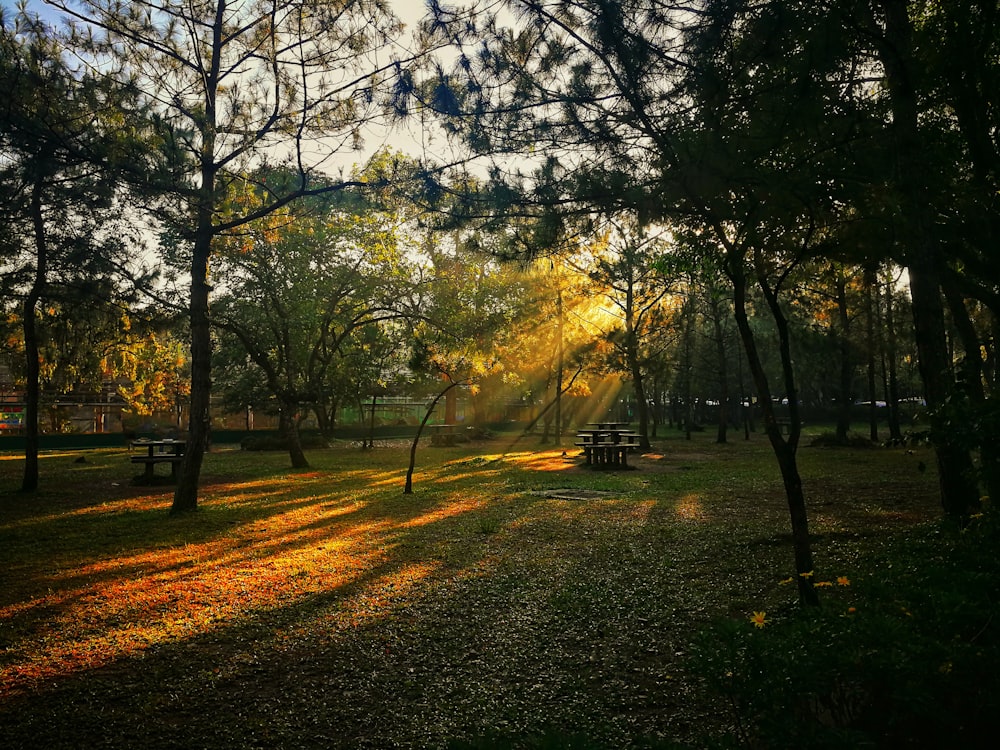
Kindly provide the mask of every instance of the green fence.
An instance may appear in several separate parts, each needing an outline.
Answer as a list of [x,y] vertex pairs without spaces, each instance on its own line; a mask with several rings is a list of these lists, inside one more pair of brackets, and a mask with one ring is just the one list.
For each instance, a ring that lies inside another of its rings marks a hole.
[[[39,437],[40,450],[79,450],[112,447],[127,447],[130,437],[122,433],[68,433],[64,434],[44,434]],[[359,440],[372,434],[375,439],[412,438],[416,433],[416,426],[408,425],[386,425],[375,427],[373,433],[362,427],[342,427],[334,429],[333,438],[340,440]],[[252,431],[240,430],[219,430],[211,432],[211,442],[216,445],[238,444],[247,436],[263,437],[277,436],[277,431],[261,430]],[[25,448],[25,437],[17,435],[0,436],[0,452],[22,452]]]

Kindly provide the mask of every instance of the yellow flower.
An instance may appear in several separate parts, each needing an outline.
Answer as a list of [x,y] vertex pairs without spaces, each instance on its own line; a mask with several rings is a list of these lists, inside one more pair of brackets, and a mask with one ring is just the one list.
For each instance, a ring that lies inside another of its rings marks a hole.
[[790,584],[794,581],[794,577],[789,577],[780,581],[779,580],[779,585],[786,585]]
[[839,576],[837,579],[837,584],[840,586],[850,586],[851,583],[848,577],[844,576]]
[[758,628],[762,628],[766,625],[768,621],[766,618],[766,612],[761,611],[759,612],[754,612],[753,615],[749,618],[751,623]]
[[800,577],[807,578],[807,579],[813,577],[814,573],[813,571],[807,571],[809,572],[804,572],[799,574]]
[[828,581],[818,581],[813,584],[814,588],[827,587],[831,587],[833,586],[832,582]]
[[852,606],[847,609],[848,614],[853,614],[857,611],[855,607]]

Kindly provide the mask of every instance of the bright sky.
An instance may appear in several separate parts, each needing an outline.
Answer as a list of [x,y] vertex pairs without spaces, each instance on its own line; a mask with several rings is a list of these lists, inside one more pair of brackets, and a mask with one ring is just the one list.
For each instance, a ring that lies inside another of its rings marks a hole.
[[[440,160],[447,160],[446,145],[436,125],[420,123],[419,118],[415,118],[391,131],[385,128],[371,127],[364,135],[364,150],[360,152],[349,152],[335,160],[336,165],[347,169],[378,149],[386,146],[418,156],[426,156]],[[390,0],[389,4],[408,29],[413,29],[427,10],[427,0]],[[42,0],[28,0],[28,6],[45,19],[53,23],[58,23],[60,14]],[[11,15],[15,10],[16,0],[0,0],[0,5]]]

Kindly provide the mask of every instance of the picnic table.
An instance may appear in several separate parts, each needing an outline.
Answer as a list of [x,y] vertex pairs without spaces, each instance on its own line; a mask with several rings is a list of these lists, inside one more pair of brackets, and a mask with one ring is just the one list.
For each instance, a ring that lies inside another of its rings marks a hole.
[[187,441],[167,438],[163,439],[155,439],[141,438],[130,442],[130,448],[146,448],[146,453],[140,452],[135,455],[130,456],[130,463],[144,465],[143,481],[150,482],[155,478],[154,467],[160,463],[169,463],[171,467],[171,477],[176,480],[178,466],[183,459]]
[[431,437],[431,445],[441,447],[450,447],[456,445],[459,433],[457,425],[451,424],[443,424],[439,425],[427,425],[424,429],[428,431]]
[[638,446],[639,434],[628,429],[628,423],[616,422],[602,422],[598,423],[589,423],[587,427],[578,430],[576,446],[583,450],[586,465],[605,468],[628,468],[627,457],[628,452]]

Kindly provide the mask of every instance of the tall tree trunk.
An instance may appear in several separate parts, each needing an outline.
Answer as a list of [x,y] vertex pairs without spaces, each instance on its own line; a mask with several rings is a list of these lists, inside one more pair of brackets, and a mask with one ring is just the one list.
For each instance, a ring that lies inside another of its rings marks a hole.
[[865,303],[867,392],[869,404],[869,436],[872,442],[878,443],[878,416],[876,382],[876,360],[877,340],[875,330],[875,302],[874,298],[877,288],[877,279],[874,266],[868,265],[864,270]]
[[414,474],[418,444],[423,430],[440,399],[450,392],[460,383],[458,382],[450,382],[447,387],[437,394],[428,407],[419,425],[411,445],[409,457],[409,463],[405,480],[404,494],[412,494],[412,478]]
[[45,290],[47,282],[48,252],[46,230],[42,207],[42,196],[44,188],[44,182],[40,175],[35,177],[30,203],[35,249],[35,273],[33,283],[23,302],[22,318],[25,352],[25,367],[26,381],[24,427],[25,435],[25,461],[21,492],[35,492],[39,482],[39,426],[40,380],[39,348],[36,317],[37,305]]
[[681,378],[681,385],[683,390],[684,410],[684,428],[686,440],[690,441],[692,437],[692,422],[694,418],[692,377],[693,373],[694,339],[694,312],[692,298],[689,297],[684,306],[684,317],[683,342],[682,346],[683,354]]
[[172,514],[197,511],[200,474],[209,439],[212,353],[209,300],[211,288],[209,284],[209,263],[215,229],[213,223],[219,187],[216,183],[218,167],[216,160],[217,95],[221,63],[222,33],[226,3],[218,2],[214,19],[211,55],[205,87],[205,111],[199,125],[200,146],[199,185],[194,213],[195,228],[192,248],[189,314],[191,342],[191,387],[188,438],[184,458],[180,467],[171,510]]
[[564,313],[561,286],[557,291],[557,347],[555,413],[555,446],[559,448],[562,444],[563,425],[562,404],[564,365]]
[[840,361],[838,407],[837,411],[836,434],[837,443],[847,444],[850,428],[853,399],[851,394],[854,370],[850,342],[850,317],[847,303],[846,278],[842,267],[838,263],[835,269],[835,299],[837,307],[837,332],[836,337],[838,353]]
[[541,419],[543,427],[539,442],[542,446],[548,444],[553,412],[549,407],[553,407],[557,405],[561,405],[561,395],[558,388],[553,383],[553,370],[551,366],[546,370],[546,381],[544,391],[547,400],[550,389],[554,389],[553,391],[554,395],[552,399],[547,401],[548,406],[534,418],[531,424],[531,428]]
[[313,410],[317,420],[317,424],[321,435],[326,439],[332,439],[334,432],[334,414],[336,407],[336,402],[332,403],[324,401],[315,403]]
[[907,0],[881,0],[885,24],[885,43],[880,46],[880,54],[885,70],[892,114],[891,132],[893,137],[896,165],[895,180],[903,216],[896,229],[902,240],[902,252],[909,272],[914,324],[920,371],[930,416],[931,431],[936,453],[943,509],[948,516],[962,520],[978,507],[979,497],[971,455],[950,428],[942,412],[955,392],[948,353],[943,307],[939,285],[939,250],[929,218],[937,213],[928,202],[922,158],[924,151],[919,129],[919,106],[915,78],[918,68],[912,51],[912,30]]
[[711,289],[707,292],[712,317],[719,381],[719,395],[718,422],[716,443],[723,444],[727,442],[729,391],[728,386],[728,363],[722,319],[722,312],[720,308],[719,301]]
[[649,430],[649,406],[646,398],[645,383],[641,367],[636,359],[635,363],[631,367],[631,376],[636,404],[636,415],[638,419],[639,445],[641,449],[646,450],[650,449]]
[[194,244],[192,265],[191,297],[189,310],[191,331],[191,388],[188,438],[184,458],[180,466],[171,512],[175,514],[196,511],[198,506],[198,493],[200,474],[207,445],[210,426],[211,360],[212,354],[209,315],[209,297],[210,289],[207,279],[209,258],[212,238],[210,209],[198,212],[209,214],[200,219],[201,228]]
[[885,286],[885,321],[887,372],[888,387],[886,396],[890,439],[898,444],[903,440],[900,417],[897,359],[898,352],[894,310],[894,293],[891,272],[887,272],[887,278]]
[[799,602],[813,607],[820,603],[812,578],[814,569],[804,493],[796,456],[800,432],[798,397],[793,374],[787,322],[775,296],[762,284],[767,302],[778,331],[780,352],[785,390],[788,394],[790,422],[788,440],[782,437],[775,413],[768,380],[747,315],[747,282],[742,253],[730,248],[727,260],[730,277],[734,286],[734,312],[765,423],[765,428],[782,476],[790,518]]
[[986,414],[987,400],[983,382],[984,370],[979,336],[963,299],[951,275],[946,273],[942,277],[942,284],[955,327],[961,341],[964,354],[961,364],[961,387],[971,403],[974,412],[967,428],[975,431],[975,437],[979,444],[980,467],[987,484],[987,494],[994,499],[1000,497],[1000,448],[997,444],[997,435],[988,425],[976,424],[975,417]]
[[370,407],[369,428],[367,438],[362,441],[362,449],[374,449],[375,414],[377,403],[377,395],[373,393]]
[[292,468],[297,469],[308,469],[310,465],[304,453],[301,440],[300,419],[295,413],[296,404],[284,404],[282,408],[282,415],[288,415],[284,425],[283,435],[286,439]]
[[639,445],[641,449],[646,450],[650,449],[649,432],[649,411],[646,397],[644,377],[640,360],[637,334],[635,330],[632,287],[629,283],[625,311],[625,342],[626,358],[630,373],[636,405],[636,412],[638,419]]

